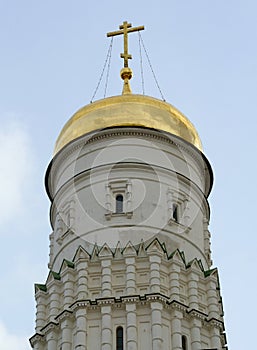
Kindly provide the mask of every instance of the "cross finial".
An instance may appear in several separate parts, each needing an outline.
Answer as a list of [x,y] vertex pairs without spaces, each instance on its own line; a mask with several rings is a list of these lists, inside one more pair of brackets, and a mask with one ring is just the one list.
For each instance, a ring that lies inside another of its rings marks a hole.
[[118,35],[124,35],[124,53],[119,54],[124,60],[124,67],[121,71],[121,76],[124,81],[124,84],[123,93],[131,93],[131,91],[129,85],[129,79],[131,79],[132,75],[132,71],[128,66],[128,59],[132,59],[132,55],[128,53],[128,33],[136,31],[139,31],[144,30],[144,26],[134,27],[132,27],[132,24],[127,22],[128,21],[124,21],[122,25],[118,26],[120,30],[113,32],[111,32],[107,33],[107,37],[110,37]]

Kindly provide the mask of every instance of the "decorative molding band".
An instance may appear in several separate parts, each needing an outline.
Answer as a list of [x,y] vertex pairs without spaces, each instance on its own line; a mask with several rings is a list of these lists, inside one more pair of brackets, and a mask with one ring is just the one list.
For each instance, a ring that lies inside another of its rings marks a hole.
[[224,326],[224,322],[222,322],[222,321],[215,318],[210,318],[212,319],[206,319],[207,325],[208,323],[211,327],[215,327],[218,328],[223,331],[225,330]]
[[65,319],[69,318],[73,318],[73,311],[69,310],[65,309],[67,310],[62,311],[62,313],[61,313],[55,318],[58,323]]
[[45,335],[43,334],[37,333],[33,335],[29,340],[30,343],[33,348],[34,346],[35,345],[40,342],[44,342],[45,340]]
[[208,316],[208,314],[206,314],[198,310],[194,309],[191,309],[187,311],[188,315],[192,317],[192,318],[196,318],[202,321],[206,321],[206,320]]
[[[113,128],[105,130],[100,130],[93,133],[90,138],[90,134],[83,135],[79,138],[74,140],[70,143],[65,146],[53,159],[53,160],[57,166],[64,161],[73,153],[86,145],[106,139],[117,137],[143,137],[157,140],[158,141],[173,145],[179,149],[185,152],[193,158],[197,163],[200,171],[203,175],[202,164],[199,163],[199,155],[201,155],[201,161],[203,158],[203,154],[197,149],[192,145],[172,134],[167,135],[162,132],[156,130],[152,130],[139,128],[135,128],[133,132],[132,127],[125,128],[122,130],[116,127],[117,128]],[[129,128],[131,130],[124,130]],[[188,146],[186,148],[185,144]]]
[[65,310],[55,317],[56,322],[51,321],[45,326],[41,329],[41,333],[37,333],[29,339],[32,346],[38,342],[45,341],[45,335],[52,331],[56,331],[60,326],[61,321],[64,319],[74,317],[74,312],[81,308],[86,309],[96,310],[100,310],[101,306],[109,305],[112,307],[119,308],[123,305],[130,304],[132,303],[142,305],[150,304],[157,301],[163,304],[167,308],[169,308],[183,312],[186,315],[190,318],[197,319],[201,320],[205,326],[210,327],[216,327],[223,331],[224,331],[224,325],[223,321],[213,318],[208,320],[208,315],[198,310],[194,309],[190,310],[188,306],[176,300],[171,300],[166,296],[160,293],[149,293],[151,294],[139,295],[131,295],[125,296],[118,298],[113,297],[107,298],[100,298],[93,300],[88,299],[84,300],[79,300],[74,303],[70,306],[70,310]]
[[41,329],[41,332],[45,335],[50,332],[52,331],[56,331],[58,329],[59,323],[58,323],[51,321],[47,324]]

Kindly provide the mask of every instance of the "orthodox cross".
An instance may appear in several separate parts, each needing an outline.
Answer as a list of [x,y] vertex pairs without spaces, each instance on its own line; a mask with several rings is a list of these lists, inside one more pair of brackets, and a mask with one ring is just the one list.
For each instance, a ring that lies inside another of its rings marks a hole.
[[133,56],[128,53],[128,33],[136,31],[144,30],[144,26],[132,27],[132,24],[127,22],[128,21],[124,21],[122,25],[119,26],[120,31],[116,31],[107,33],[107,37],[110,37],[118,35],[124,35],[124,53],[121,53],[120,55],[124,60],[124,68],[127,68],[128,66],[128,59],[131,59],[132,57]]

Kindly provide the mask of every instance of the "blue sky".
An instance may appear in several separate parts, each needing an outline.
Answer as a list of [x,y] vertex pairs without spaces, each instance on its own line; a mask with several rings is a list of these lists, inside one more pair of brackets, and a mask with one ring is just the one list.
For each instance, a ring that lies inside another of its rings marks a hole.
[[[44,190],[44,174],[51,157],[55,141],[63,125],[75,111],[90,101],[100,76],[110,41],[106,36],[107,32],[116,30],[125,19],[136,26],[145,25],[145,31],[141,33],[165,99],[187,115],[196,127],[201,137],[206,155],[212,164],[215,177],[214,188],[210,197],[212,245],[214,265],[219,268],[229,349],[238,350],[252,348],[252,338],[255,333],[256,292],[257,238],[255,223],[256,213],[256,148],[257,34],[257,2],[253,0],[222,0],[210,1],[202,0],[118,1],[54,1],[10,0],[0,2],[0,162],[0,236],[1,240],[0,307],[0,338],[1,350],[30,349],[27,340],[34,332],[35,309],[33,283],[45,281],[47,275],[49,222],[48,216],[49,202]],[[118,54],[122,51],[122,38],[115,37],[107,96],[120,94],[122,87],[118,72],[123,64]],[[130,35],[130,52],[133,56],[131,66],[136,73],[131,84],[134,92],[141,93],[139,66],[138,37],[136,33]],[[145,94],[161,98],[149,70],[145,68]],[[103,90],[101,86],[97,99],[103,97]]]

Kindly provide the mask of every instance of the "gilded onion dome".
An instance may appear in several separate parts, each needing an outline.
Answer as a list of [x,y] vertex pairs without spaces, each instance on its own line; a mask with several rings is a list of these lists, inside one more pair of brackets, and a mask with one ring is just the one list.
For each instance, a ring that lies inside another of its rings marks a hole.
[[178,110],[170,104],[161,100],[148,96],[128,93],[118,96],[114,96],[96,101],[79,109],[64,126],[56,142],[54,154],[60,151],[64,146],[85,134],[106,128],[115,127],[142,127],[155,129],[173,134],[185,140],[193,145],[202,152],[202,146],[201,141],[195,128],[191,122]]
[[174,134],[192,144],[202,152],[202,146],[201,141],[195,128],[189,120],[179,111],[172,105],[158,99],[144,95],[132,94],[129,81],[132,77],[132,71],[128,65],[128,60],[133,57],[128,52],[128,33],[144,30],[144,26],[132,27],[131,23],[124,21],[117,31],[107,33],[107,37],[112,37],[118,35],[124,35],[124,52],[120,54],[124,61],[124,66],[121,70],[120,76],[124,82],[122,95],[106,98],[87,105],[76,112],[64,126],[56,142],[54,154],[58,152],[66,145],[76,139],[88,133],[106,128],[115,127],[142,127],[154,129]]

